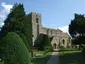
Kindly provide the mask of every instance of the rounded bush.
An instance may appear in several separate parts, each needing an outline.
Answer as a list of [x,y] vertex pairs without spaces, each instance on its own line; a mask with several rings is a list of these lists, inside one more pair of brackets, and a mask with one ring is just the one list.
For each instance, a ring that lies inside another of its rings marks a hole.
[[0,41],[0,57],[2,60],[3,62],[4,60],[4,64],[30,64],[31,63],[30,60],[30,56],[28,55],[30,55],[25,45],[22,40],[19,36],[19,35],[13,32],[10,32],[6,34],[7,35],[3,37]]
[[25,35],[23,34],[19,34],[20,37],[23,41],[29,52],[30,52],[30,45],[27,41],[27,39]]

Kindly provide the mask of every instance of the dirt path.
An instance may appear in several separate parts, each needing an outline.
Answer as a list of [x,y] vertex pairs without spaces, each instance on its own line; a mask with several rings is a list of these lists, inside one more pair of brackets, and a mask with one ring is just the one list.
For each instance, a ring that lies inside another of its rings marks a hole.
[[58,50],[55,50],[52,54],[52,55],[48,61],[47,64],[59,64],[59,54]]

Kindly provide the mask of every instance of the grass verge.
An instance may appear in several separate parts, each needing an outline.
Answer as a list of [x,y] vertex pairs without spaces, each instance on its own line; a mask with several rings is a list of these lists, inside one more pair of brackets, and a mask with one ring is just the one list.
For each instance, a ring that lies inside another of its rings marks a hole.
[[69,51],[68,50],[66,51],[65,49],[64,51],[60,51],[60,64],[85,64],[85,59],[82,54],[80,50],[75,50],[71,51],[73,50]]
[[35,64],[46,64],[52,53],[53,52],[49,52],[44,55],[33,58],[32,63]]

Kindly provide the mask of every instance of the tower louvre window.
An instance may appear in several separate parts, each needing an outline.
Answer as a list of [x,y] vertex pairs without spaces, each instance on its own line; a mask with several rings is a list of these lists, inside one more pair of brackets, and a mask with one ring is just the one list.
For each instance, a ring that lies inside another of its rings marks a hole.
[[36,19],[36,23],[38,23],[39,19],[37,17]]
[[51,30],[51,34],[52,36],[52,32]]
[[37,36],[39,36],[39,25],[37,25]]

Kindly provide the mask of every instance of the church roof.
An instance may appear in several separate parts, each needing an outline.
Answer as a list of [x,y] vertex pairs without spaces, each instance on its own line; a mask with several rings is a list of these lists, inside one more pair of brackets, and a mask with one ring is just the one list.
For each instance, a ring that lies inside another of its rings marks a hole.
[[44,29],[48,30],[48,29],[53,31],[62,32],[64,32],[62,30],[58,29],[49,28],[45,27],[41,27]]
[[[61,30],[59,29],[54,29],[50,28],[42,27],[45,31],[46,30],[47,33],[47,30],[50,30],[50,35],[49,33],[50,36],[55,36],[63,38],[61,37],[67,37],[65,38],[69,37],[69,35]],[[51,31],[52,31],[52,35],[51,35]],[[54,33],[54,34],[53,35],[53,33]]]
[[62,32],[63,33],[58,33],[57,36],[60,37],[68,37],[70,36],[66,33]]
[[64,32],[62,30],[58,29],[56,29],[58,33],[59,32]]

